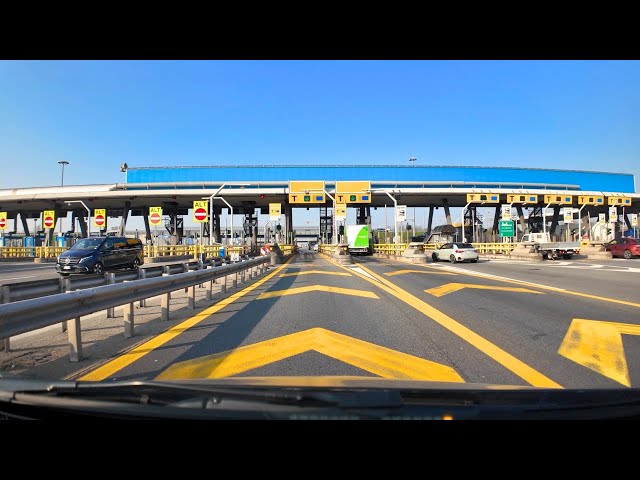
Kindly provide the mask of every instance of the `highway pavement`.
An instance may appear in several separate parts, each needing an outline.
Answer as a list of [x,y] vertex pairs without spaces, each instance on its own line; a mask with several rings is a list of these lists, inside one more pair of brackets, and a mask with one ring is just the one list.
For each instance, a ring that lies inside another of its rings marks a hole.
[[0,262],[0,285],[4,284],[55,278],[59,276],[55,271],[54,263],[37,263],[21,261],[23,262]]
[[82,380],[110,380],[208,378],[270,376],[359,376],[558,388],[607,388],[640,386],[640,305],[637,294],[640,262],[628,261],[532,262],[482,261],[476,264],[429,263],[420,265],[370,257],[354,257],[354,264],[339,266],[326,255],[310,253],[298,256],[230,297],[199,309],[195,314],[125,352],[84,370],[76,377]]

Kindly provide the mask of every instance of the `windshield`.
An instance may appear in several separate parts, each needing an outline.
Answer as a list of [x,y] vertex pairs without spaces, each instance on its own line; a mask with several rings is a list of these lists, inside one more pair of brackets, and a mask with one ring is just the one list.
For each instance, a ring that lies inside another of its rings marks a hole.
[[[640,61],[324,61],[320,60],[0,61],[0,150],[7,166],[0,179],[0,419],[4,400],[3,380],[41,381],[39,393],[50,400],[57,388],[82,398],[92,387],[121,386],[110,400],[154,408],[174,402],[187,409],[217,409],[221,400],[298,409],[377,406],[398,413],[408,404],[420,405],[425,391],[443,393],[439,400],[463,407],[490,399],[497,410],[520,401],[514,392],[531,391],[558,407],[565,391],[629,392],[640,387],[640,245],[639,162],[631,160],[640,149]],[[378,395],[322,396],[343,389]],[[188,385],[188,397],[166,388]],[[415,414],[440,418],[454,410]],[[484,392],[473,398],[454,396],[472,391]],[[132,388],[147,400],[124,394]],[[206,385],[218,390],[204,394],[198,389]]]
[[89,249],[97,249],[102,243],[104,239],[94,238],[83,239],[79,240],[70,248],[76,250]]

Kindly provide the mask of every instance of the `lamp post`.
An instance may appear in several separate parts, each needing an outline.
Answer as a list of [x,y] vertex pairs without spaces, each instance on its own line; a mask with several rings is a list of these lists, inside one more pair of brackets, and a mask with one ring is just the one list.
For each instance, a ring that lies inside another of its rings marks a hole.
[[415,161],[416,163],[417,159],[416,157],[411,157],[407,160],[409,160],[414,167],[415,165]]
[[62,166],[61,181],[61,186],[64,186],[64,167],[69,164],[69,162],[65,160],[61,160],[61,161],[56,162]]
[[75,201],[66,201],[65,203],[69,204],[74,203],[79,203],[83,205],[83,207],[87,210],[88,214],[87,221],[87,237],[90,237],[91,231],[91,211],[83,201],[79,200]]
[[[56,162],[61,165],[62,169],[61,170],[61,186],[64,186],[64,167],[69,164],[69,162],[65,160],[61,160],[61,161]],[[62,235],[63,233],[63,219],[61,215],[59,221],[60,234]]]
[[[224,183],[209,197],[209,211],[210,219],[213,218],[213,200],[218,199],[224,202],[230,210],[230,215],[231,241],[231,245],[233,245],[233,206],[227,202],[224,198],[217,196],[227,185],[232,186],[239,186],[242,188],[252,185],[248,183],[232,184],[228,183]],[[210,233],[210,245],[214,244],[213,243],[213,236],[211,233],[211,229],[212,223],[211,220],[209,225]],[[225,227],[225,238],[226,236],[226,225]],[[203,197],[204,200],[208,197]]]

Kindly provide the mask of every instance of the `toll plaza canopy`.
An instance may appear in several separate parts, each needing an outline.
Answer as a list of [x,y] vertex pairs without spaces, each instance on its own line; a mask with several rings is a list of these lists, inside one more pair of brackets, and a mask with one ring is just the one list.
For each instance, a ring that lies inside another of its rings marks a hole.
[[[289,181],[323,181],[327,193],[335,192],[336,181],[370,181],[370,206],[393,206],[390,194],[399,205],[464,207],[467,203],[467,195],[474,193],[497,195],[499,203],[509,203],[508,194],[528,194],[538,199],[529,206],[543,206],[545,194],[571,195],[572,201],[563,205],[578,207],[578,195],[597,195],[605,199],[601,206],[606,206],[606,197],[625,197],[632,212],[640,208],[640,194],[635,193],[634,175],[621,173],[531,168],[463,166],[339,165],[302,166],[280,165],[255,166],[130,167],[123,163],[122,170],[127,175],[124,183],[19,188],[0,190],[0,211],[6,211],[9,218],[15,218],[16,212],[33,219],[45,210],[55,210],[58,216],[66,211],[76,211],[80,216],[83,210],[107,209],[107,216],[122,216],[126,210],[130,216],[147,215],[149,207],[157,206],[180,215],[186,215],[193,203],[217,195],[234,207],[234,213],[248,213],[259,207],[264,214],[272,202],[283,204],[283,208],[288,208]],[[327,197],[324,204],[316,204],[311,207],[333,207],[333,202]],[[221,201],[215,203],[217,209],[226,207]]]
[[466,166],[461,167],[443,166],[393,166],[375,165],[307,166],[275,165],[273,166],[221,166],[199,167],[149,167],[127,168],[126,173],[126,184],[137,184],[226,181],[233,182],[251,182],[268,183],[275,182],[286,185],[289,180],[323,180],[331,185],[335,181],[346,181],[369,180],[378,188],[393,188],[407,183],[424,185],[426,187],[455,187],[464,186],[482,188],[501,188],[506,187],[618,192],[623,193],[635,193],[634,178],[632,174],[569,170],[554,170],[534,168],[517,168]]

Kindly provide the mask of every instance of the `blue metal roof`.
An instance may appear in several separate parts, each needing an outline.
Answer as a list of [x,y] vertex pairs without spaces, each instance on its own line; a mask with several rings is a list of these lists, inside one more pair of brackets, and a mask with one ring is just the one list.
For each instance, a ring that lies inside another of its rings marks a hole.
[[387,184],[394,182],[442,182],[442,187],[451,182],[483,182],[483,187],[494,186],[498,187],[502,183],[510,183],[523,188],[540,188],[539,184],[548,184],[550,189],[555,185],[575,185],[577,190],[629,193],[635,193],[634,175],[621,173],[530,168],[462,166],[458,167],[440,166],[340,165],[295,166],[290,165],[272,165],[268,166],[203,166],[181,167],[134,167],[127,170],[127,183],[182,182],[214,181],[227,182],[265,182],[299,180],[323,180],[329,182],[340,180],[370,180],[374,185]]

